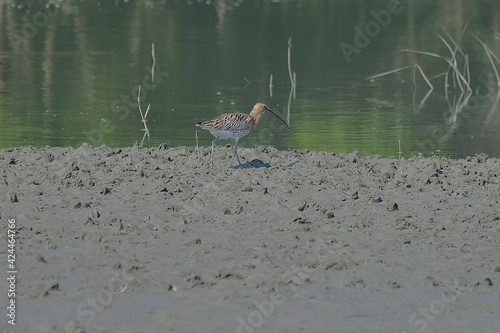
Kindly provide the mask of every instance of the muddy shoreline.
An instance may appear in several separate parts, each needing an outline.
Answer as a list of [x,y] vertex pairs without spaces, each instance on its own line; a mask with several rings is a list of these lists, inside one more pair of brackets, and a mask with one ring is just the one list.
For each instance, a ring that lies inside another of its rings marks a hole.
[[[497,313],[500,295],[500,160],[481,155],[453,161],[440,158],[389,159],[352,153],[341,156],[326,152],[279,151],[271,147],[241,148],[237,151],[245,168],[238,168],[230,146],[216,148],[214,168],[208,168],[210,147],[94,148],[84,145],[79,148],[11,148],[0,150],[1,180],[0,220],[3,226],[2,247],[3,268],[7,266],[7,219],[15,219],[17,243],[16,326],[8,325],[5,314],[0,322],[1,331],[24,332],[289,332],[495,332],[500,324]],[[7,282],[0,291],[1,304],[7,304]]]

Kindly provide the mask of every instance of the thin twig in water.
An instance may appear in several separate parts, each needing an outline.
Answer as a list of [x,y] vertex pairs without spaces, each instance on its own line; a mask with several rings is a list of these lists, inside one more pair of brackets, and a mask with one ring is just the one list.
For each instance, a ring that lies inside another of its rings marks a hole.
[[297,98],[296,97],[296,72],[293,72],[293,99]]
[[291,83],[292,87],[294,85],[293,76],[292,78],[291,63],[291,44],[292,38],[290,37],[288,41],[288,70]]
[[290,109],[293,93],[294,90],[292,85],[291,91],[290,89],[289,97],[287,105],[287,122],[289,126],[290,124]]
[[155,74],[156,61],[155,52],[155,46],[153,42],[152,45],[152,50],[151,50],[153,62],[151,70],[151,79],[154,84]]
[[497,81],[497,83],[500,89],[500,77],[496,66],[493,60],[493,58],[498,62],[500,63],[500,60],[494,53],[478,36],[473,33],[471,33],[472,35],[483,47],[493,68]]
[[[366,80],[370,80],[381,77],[391,74],[399,72],[406,69],[413,68],[413,81],[414,87],[413,100],[413,104],[414,112],[418,112],[423,105],[426,101],[434,89],[432,84],[423,70],[417,62],[412,66],[407,66],[388,71],[384,72],[365,78]],[[428,91],[419,104],[418,109],[415,104],[417,87],[416,80],[416,69],[418,69],[422,76],[425,81],[429,87]]]
[[463,29],[458,41],[458,42],[455,41],[444,27],[441,25],[442,30],[444,31],[447,36],[452,42],[455,45],[456,51],[457,49],[464,58],[466,54],[463,52],[459,46],[460,43],[463,37],[468,26],[468,22],[467,22]]
[[248,83],[243,87],[246,88],[250,83],[250,81],[245,77],[242,78]]
[[[415,113],[419,111],[423,106],[426,101],[434,89],[433,85],[427,77],[420,65],[417,63],[414,64],[413,82],[415,87],[413,97],[413,101],[414,111]],[[419,104],[418,108],[415,107],[415,101],[417,88],[416,81],[416,74],[415,76],[416,69],[418,69],[423,78],[428,85],[429,89],[425,96],[424,96]]]
[[288,101],[287,108],[287,121],[289,125],[290,123],[290,109],[292,97],[295,98],[295,84],[294,75],[295,73],[292,74],[291,65],[291,52],[292,38],[290,37],[288,41],[288,50],[287,54],[288,58],[288,71],[291,84],[291,88]]
[[140,104],[141,87],[140,84],[138,90],[138,94],[137,101],[138,107],[144,127],[143,131],[145,131],[144,135],[139,146],[140,147],[142,147],[146,136],[150,139],[150,135],[149,130],[146,123],[147,121],[146,119],[150,109],[150,105],[149,103],[146,111],[144,115]]
[[406,66],[404,67],[403,67],[396,69],[381,73],[365,78],[367,80],[369,80],[377,78],[391,74],[407,69],[415,67],[413,66]]
[[[439,36],[440,39],[450,52],[451,58],[441,58],[448,62],[449,66],[446,72],[445,81],[445,98],[449,105],[451,114],[450,118],[452,123],[455,123],[457,114],[467,105],[469,99],[472,94],[472,89],[470,85],[469,57],[460,48],[459,44],[467,28],[467,24],[462,31],[462,33],[457,43],[444,27],[441,28],[445,33],[447,37],[453,45],[454,49],[444,37]],[[452,71],[451,76],[453,80],[453,86],[456,90],[457,85],[461,93],[453,95],[453,101],[450,102],[449,95],[449,73],[450,67]],[[457,57],[457,53],[463,57],[463,65],[462,72],[459,68]]]
[[[455,66],[454,68],[454,74],[453,78],[454,84],[458,83],[463,94],[465,94],[465,92],[458,76],[458,66],[456,58],[457,50],[461,54],[464,59],[467,55],[462,51],[459,45],[464,35],[468,25],[468,22],[464,27],[458,41],[455,41],[445,28],[441,25],[442,30],[444,31],[448,39],[452,42],[455,47],[454,51],[447,41],[442,37],[438,36],[441,40],[446,46],[450,52],[452,56],[451,60]],[[470,80],[468,81],[465,82],[470,82]]]
[[270,77],[269,86],[270,96],[272,99],[273,95],[273,89],[272,91],[273,85],[273,76],[271,73]]
[[498,71],[496,66],[493,60],[493,58],[498,62],[500,63],[500,60],[488,46],[476,35],[472,33],[473,36],[483,47],[493,68],[499,89],[497,93],[496,97],[492,104],[492,108],[490,112],[490,116],[493,113],[496,108],[500,100],[500,79]]
[[401,148],[401,144],[400,140],[398,140],[398,144],[399,148],[398,155],[399,160],[401,160],[401,155],[402,153]]
[[199,145],[198,144],[198,131],[195,131],[195,140],[196,144],[195,148],[195,152],[198,152]]
[[[435,89],[434,88],[432,84],[428,78],[427,77],[420,65],[417,63],[415,63],[414,67],[419,69],[420,72],[426,83],[427,83],[431,90]],[[414,83],[416,86],[415,76],[414,78]]]
[[448,77],[449,71],[446,71],[445,74],[444,89],[445,95],[445,99],[447,100],[449,99],[448,94],[448,87],[449,89],[448,81]]
[[438,58],[443,60],[447,62],[454,71],[457,77],[463,82],[466,87],[468,91],[472,91],[470,84],[465,78],[463,75],[454,64],[450,59],[435,53],[423,51],[417,51],[408,49],[404,49],[399,52],[410,52],[418,54],[427,55],[429,56]]
[[467,55],[465,56],[464,65],[464,72],[466,73],[466,77],[469,83],[471,81],[470,70],[469,56]]
[[438,36],[443,43],[448,49],[452,56],[449,60],[450,67],[454,70],[455,76],[454,74],[453,79],[454,86],[455,88],[457,83],[458,84],[461,91],[464,92],[464,88],[459,77],[458,76],[458,68],[456,56],[456,50],[454,51],[449,44],[442,36]]

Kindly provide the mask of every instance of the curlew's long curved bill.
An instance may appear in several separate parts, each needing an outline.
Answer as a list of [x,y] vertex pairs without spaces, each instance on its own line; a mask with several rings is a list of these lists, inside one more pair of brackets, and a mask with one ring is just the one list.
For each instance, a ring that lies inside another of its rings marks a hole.
[[281,120],[286,126],[289,130],[289,127],[285,120],[280,116],[276,113],[271,110],[266,106],[265,108],[267,109],[265,110],[271,113]]

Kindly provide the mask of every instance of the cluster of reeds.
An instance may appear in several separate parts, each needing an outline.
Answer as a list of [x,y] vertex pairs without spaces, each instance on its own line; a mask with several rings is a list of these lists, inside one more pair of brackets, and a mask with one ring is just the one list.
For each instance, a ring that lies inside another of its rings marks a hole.
[[[141,122],[143,123],[144,129],[141,129],[145,132],[141,141],[138,147],[142,147],[145,140],[146,136],[150,139],[150,135],[149,130],[146,123],[147,123],[147,119],[146,119],[150,109],[150,104],[148,104],[146,111],[143,113],[140,102],[141,90],[141,85],[139,85],[138,90],[137,102],[139,111],[141,116]],[[155,47],[153,42],[151,51],[153,63],[152,62],[151,73],[152,77],[151,78],[152,82],[154,82],[155,68],[156,66]]]
[[[500,77],[497,67],[500,62],[499,58],[485,42],[474,33],[469,33],[483,48],[489,60],[495,76],[496,85],[490,81],[485,84],[488,91],[487,98],[474,96],[474,91],[471,86],[470,56],[461,48],[460,44],[464,36],[467,29],[467,24],[462,31],[458,40],[456,40],[442,27],[444,35],[437,35],[450,54],[443,55],[433,52],[408,49],[399,50],[402,52],[409,52],[435,58],[445,61],[447,65],[446,70],[433,76],[429,77],[421,66],[416,62],[412,65],[395,69],[368,77],[367,79],[371,80],[412,68],[414,89],[413,96],[413,108],[415,113],[419,112],[422,108],[435,89],[432,82],[438,78],[444,77],[443,94],[449,108],[449,115],[446,120],[449,129],[443,131],[438,137],[439,141],[446,140],[456,129],[459,125],[460,114],[466,109],[469,111],[475,111],[471,105],[476,105],[481,101],[488,100],[489,112],[487,119],[494,113],[498,106],[500,99]],[[417,72],[421,76],[427,85],[428,89],[422,99],[417,103],[416,99],[417,93]],[[401,159],[401,143],[399,140],[399,149],[398,154]]]
[[[467,29],[467,24],[461,33],[460,38],[456,40],[442,27],[444,35],[437,35],[449,52],[448,56],[437,53],[417,50],[404,49],[399,52],[410,52],[440,59],[446,62],[448,66],[445,71],[431,77],[428,76],[420,65],[416,62],[412,65],[399,68],[371,76],[366,79],[370,80],[411,68],[413,68],[413,78],[414,88],[413,103],[414,111],[417,112],[422,108],[427,100],[434,90],[434,85],[431,83],[437,78],[444,77],[444,97],[449,106],[452,120],[466,108],[473,93],[471,85],[470,62],[469,55],[459,46],[464,36]],[[481,40],[476,34],[470,33],[482,46],[490,62],[497,81],[497,89],[496,100],[493,107],[497,107],[500,96],[500,77],[497,68],[497,64],[500,64],[500,60],[494,53],[488,45]],[[417,70],[428,86],[428,90],[422,99],[417,103],[416,99],[417,83]]]

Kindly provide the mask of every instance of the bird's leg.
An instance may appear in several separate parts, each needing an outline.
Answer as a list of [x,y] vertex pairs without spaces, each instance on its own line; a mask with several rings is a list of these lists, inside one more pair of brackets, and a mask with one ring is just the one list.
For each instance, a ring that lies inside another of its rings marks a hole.
[[213,164],[214,148],[217,140],[218,138],[218,136],[216,136],[214,140],[212,141],[211,154],[210,161],[210,165],[212,168]]
[[239,165],[240,168],[242,165],[238,156],[237,151],[237,145],[239,138],[235,138],[234,153],[238,161]]

